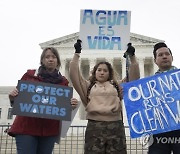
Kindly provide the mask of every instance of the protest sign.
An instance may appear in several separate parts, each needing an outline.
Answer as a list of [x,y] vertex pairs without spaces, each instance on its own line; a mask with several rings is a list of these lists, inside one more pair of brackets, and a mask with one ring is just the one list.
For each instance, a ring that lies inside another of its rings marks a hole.
[[123,89],[124,97],[123,95],[129,126],[130,130],[130,134],[132,138],[141,137],[143,134],[148,133],[156,134],[180,129],[180,74],[180,70],[174,70],[164,73],[162,73],[149,77],[138,80],[123,84]]
[[129,43],[130,39],[130,18],[131,12],[129,11],[119,11],[99,10],[81,10],[80,19],[80,38],[82,42],[83,49],[104,50],[126,50],[127,48],[127,44]]
[[72,91],[73,91],[72,87],[63,86],[55,84],[46,83],[40,82],[34,82],[19,80],[18,83],[17,88],[19,92],[18,96],[16,97],[15,98],[12,113],[16,115],[44,118],[51,119],[63,120],[67,121],[71,121],[71,107],[70,100],[72,97]]

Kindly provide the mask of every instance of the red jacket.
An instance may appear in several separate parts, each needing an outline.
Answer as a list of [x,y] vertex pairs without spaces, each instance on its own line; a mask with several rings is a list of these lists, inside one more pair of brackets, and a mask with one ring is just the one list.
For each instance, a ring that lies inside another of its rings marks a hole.
[[[13,136],[16,134],[23,134],[35,136],[52,136],[59,135],[60,127],[61,122],[59,120],[55,120],[39,118],[30,117],[20,116],[16,116],[16,117],[11,127],[8,132],[9,135]],[[28,70],[23,76],[21,79],[22,80],[26,80],[33,81],[42,82],[41,78],[40,78],[37,76],[35,76],[35,71],[37,70]],[[64,76],[63,78],[63,82],[60,83],[60,85],[68,86],[68,81]]]

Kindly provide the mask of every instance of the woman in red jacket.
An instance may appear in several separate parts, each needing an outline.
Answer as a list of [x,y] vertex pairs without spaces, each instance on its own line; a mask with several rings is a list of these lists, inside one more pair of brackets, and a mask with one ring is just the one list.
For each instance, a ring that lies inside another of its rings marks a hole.
[[[61,122],[58,120],[30,117],[20,116],[16,116],[15,120],[12,125],[9,131],[8,132],[9,135],[14,136],[16,140],[17,152],[19,154],[51,154],[53,150],[54,145],[60,133],[61,126]],[[65,86],[68,86],[68,82],[66,78],[60,74],[59,70],[60,64],[61,66],[60,58],[58,52],[55,48],[49,47],[45,49],[44,49],[41,55],[40,62],[41,65],[38,70],[29,70],[22,76],[21,80],[25,80],[39,82],[43,82],[57,84]],[[10,92],[9,97],[11,103],[13,106],[14,99],[18,94],[18,90],[15,88],[14,90]],[[78,103],[77,99],[73,98],[71,100],[71,104],[73,108],[77,106]]]

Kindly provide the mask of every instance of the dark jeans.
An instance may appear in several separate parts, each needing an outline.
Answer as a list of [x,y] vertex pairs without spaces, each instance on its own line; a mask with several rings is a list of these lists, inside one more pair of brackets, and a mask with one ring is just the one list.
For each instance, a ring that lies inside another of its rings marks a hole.
[[[148,154],[171,154],[171,151],[174,154],[180,154],[180,130],[175,130],[177,131],[166,132],[168,133],[163,133],[155,135],[153,135],[154,142],[153,143],[149,148],[148,150]],[[168,142],[169,140],[169,144]]]
[[17,154],[52,154],[52,153],[56,139],[57,139],[57,136],[43,137],[34,136],[26,135],[17,135],[15,136],[17,149]]

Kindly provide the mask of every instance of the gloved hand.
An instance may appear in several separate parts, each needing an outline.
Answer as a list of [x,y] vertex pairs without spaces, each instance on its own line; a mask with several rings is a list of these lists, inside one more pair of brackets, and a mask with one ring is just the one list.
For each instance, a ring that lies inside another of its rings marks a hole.
[[79,38],[75,44],[74,43],[75,53],[81,53],[82,46],[81,45],[82,42]]
[[128,47],[126,51],[123,56],[125,59],[127,55],[131,56],[135,55],[135,48],[131,45],[133,44],[129,43],[127,45]]

